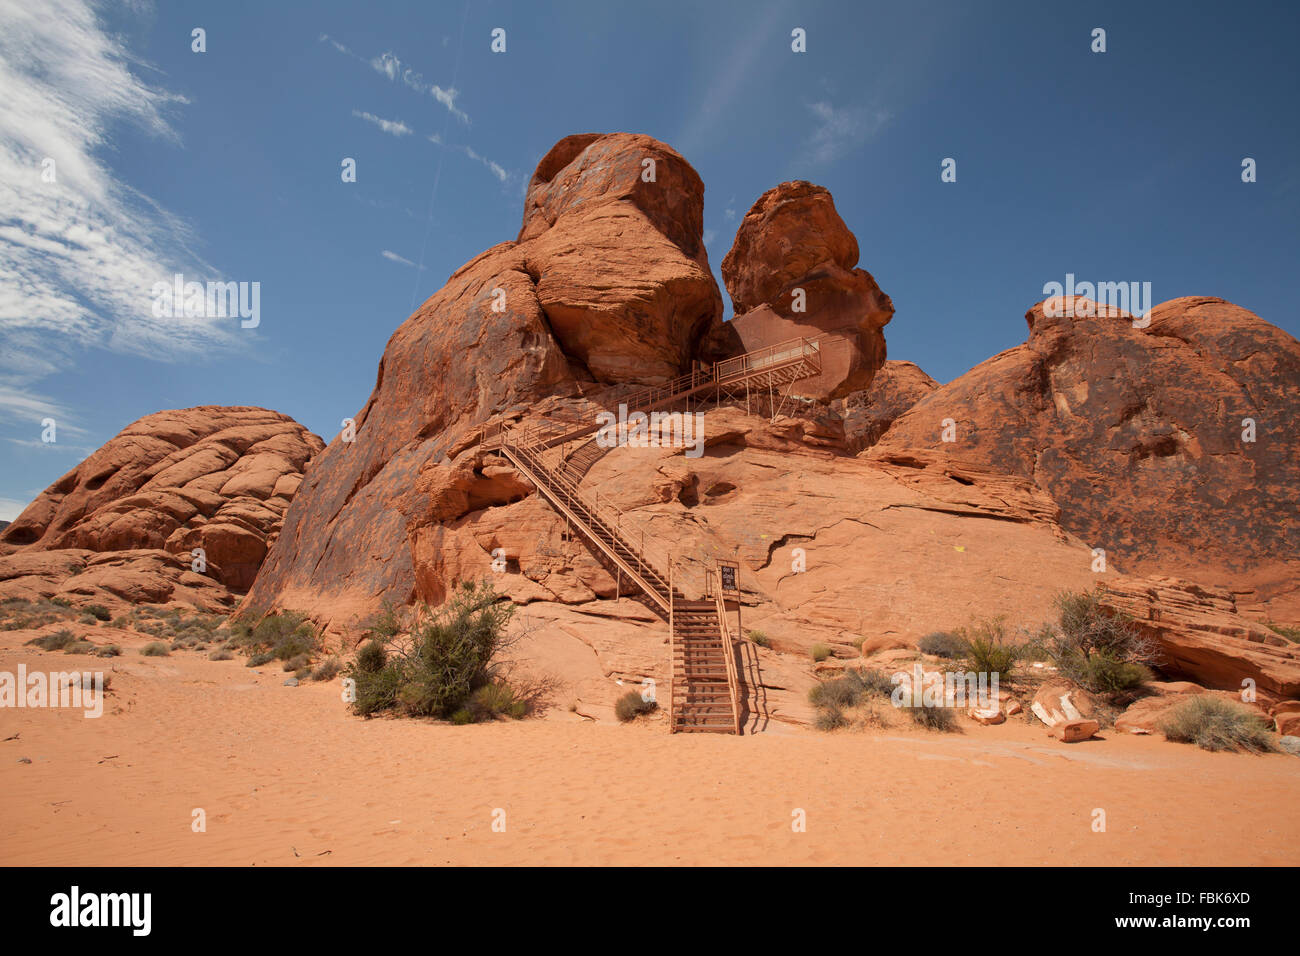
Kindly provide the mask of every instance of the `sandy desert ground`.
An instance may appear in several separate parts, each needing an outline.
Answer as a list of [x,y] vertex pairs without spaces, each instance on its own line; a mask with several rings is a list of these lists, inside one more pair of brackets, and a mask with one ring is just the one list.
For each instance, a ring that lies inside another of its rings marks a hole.
[[[286,687],[279,668],[253,673],[241,659],[214,663],[192,653],[145,659],[134,649],[114,660],[40,652],[20,645],[20,631],[0,636],[0,670],[111,668],[113,685],[102,718],[86,719],[78,710],[0,709],[0,789],[6,826],[0,840],[0,863],[77,865],[600,864],[863,864],[1294,865],[1300,862],[1300,759],[1213,754],[1151,738],[1103,734],[1107,739],[1065,746],[1020,720],[950,736],[908,731],[822,733],[789,729],[742,738],[668,734],[663,720],[627,726],[590,722],[561,710],[541,719],[462,727],[406,720],[363,720],[347,715],[337,682]],[[1107,832],[1092,832],[1093,809],[1106,810]],[[206,832],[192,832],[192,811],[206,813]],[[791,828],[795,809],[806,813],[806,833]],[[504,833],[492,829],[496,809],[505,810]]]

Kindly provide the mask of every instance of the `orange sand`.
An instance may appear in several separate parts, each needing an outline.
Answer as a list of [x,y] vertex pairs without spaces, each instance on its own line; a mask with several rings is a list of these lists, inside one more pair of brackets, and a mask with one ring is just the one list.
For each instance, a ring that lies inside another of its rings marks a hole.
[[[667,734],[663,721],[630,726],[595,724],[572,715],[469,727],[389,719],[365,721],[347,715],[337,682],[289,688],[275,667],[254,675],[241,659],[213,663],[189,651],[151,660],[132,648],[115,661],[37,652],[1,635],[0,670],[14,671],[20,661],[40,670],[113,669],[113,690],[100,720],[61,710],[0,710],[0,750],[0,864],[872,864],[1295,865],[1300,862],[1300,758],[1207,753],[1156,739],[1107,734],[1107,740],[1065,746],[1018,719],[996,728],[966,725],[961,736],[905,732],[823,734],[795,729],[743,738]],[[1091,832],[1092,810],[1106,809],[1108,833]],[[207,832],[191,832],[192,809],[206,810]],[[791,832],[793,809],[806,810],[807,832]],[[506,810],[505,832],[492,831],[494,807]]]

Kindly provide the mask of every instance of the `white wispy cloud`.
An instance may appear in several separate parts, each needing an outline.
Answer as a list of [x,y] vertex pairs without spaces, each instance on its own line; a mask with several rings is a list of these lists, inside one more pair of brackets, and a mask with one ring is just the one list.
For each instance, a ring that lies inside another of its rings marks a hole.
[[890,118],[890,113],[884,110],[864,107],[835,108],[830,102],[822,101],[807,105],[815,120],[815,125],[809,141],[808,160],[814,164],[826,164],[834,161],[846,153],[860,145],[882,128]]
[[422,94],[428,94],[448,110],[457,120],[466,125],[470,125],[470,116],[455,104],[460,92],[453,88],[445,88],[436,84],[426,82],[423,75],[403,63],[396,55],[388,51],[369,59],[354,53],[350,48],[323,32],[319,37],[320,42],[327,43],[339,52],[369,66],[392,81],[399,81],[409,88]]
[[409,88],[421,93],[428,93],[462,123],[468,125],[470,121],[469,116],[457,107],[455,101],[459,94],[457,90],[426,83],[422,74],[403,64],[398,57],[390,52],[386,52],[370,60],[370,65],[378,72],[388,77],[390,81],[400,81]]
[[693,97],[696,107],[675,137],[670,141],[689,161],[692,154],[710,142],[725,138],[729,118],[735,109],[737,99],[749,90],[760,71],[770,70],[773,51],[771,40],[788,16],[781,3],[774,1],[761,10],[756,3],[750,5],[743,20],[743,32],[726,45],[727,54],[718,57],[711,50],[709,58],[710,76],[703,87],[706,95]]
[[450,144],[446,143],[438,133],[428,135],[427,139],[437,145],[458,151],[487,168],[503,185],[507,183],[515,176],[500,164],[480,154],[469,146]]
[[136,124],[171,149],[181,143],[167,116],[186,101],[183,97],[146,83],[132,72],[133,59],[120,37],[106,32],[87,0],[57,0],[38,6],[19,0],[0,0],[0,191],[0,329],[6,345],[0,351],[0,382],[14,387],[73,364],[77,352],[93,345],[169,361],[236,348],[238,325],[204,320],[153,317],[151,287],[179,272],[197,281],[213,271],[191,248],[195,238],[187,225],[125,182],[110,166],[112,128],[119,123]]
[[74,454],[81,458],[87,457],[97,449],[87,446],[71,445],[58,441],[47,443],[37,439],[27,439],[7,438],[4,440],[20,447],[38,449],[48,453],[61,453]]
[[353,109],[352,115],[375,125],[384,132],[399,137],[410,134],[414,131],[402,121],[382,118],[368,112]]
[[41,422],[47,419],[53,419],[59,432],[77,435],[87,435],[86,430],[76,425],[72,413],[62,404],[44,395],[39,394],[26,387],[0,382],[0,424],[31,428],[34,434],[39,432]]
[[424,267],[418,265],[414,262],[391,251],[386,249],[381,251],[381,255],[388,260],[410,267],[422,270]]

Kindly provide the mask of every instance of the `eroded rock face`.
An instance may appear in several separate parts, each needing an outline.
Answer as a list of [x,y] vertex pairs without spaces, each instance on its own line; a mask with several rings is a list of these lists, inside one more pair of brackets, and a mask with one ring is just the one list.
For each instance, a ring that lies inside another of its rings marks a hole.
[[600,391],[602,385],[662,382],[689,368],[699,338],[721,315],[721,299],[702,242],[702,184],[693,169],[673,149],[646,136],[621,134],[568,136],[543,158],[529,188],[519,238],[489,249],[461,268],[394,333],[385,349],[375,389],[357,418],[355,442],[334,441],[319,458],[287,516],[280,547],[273,550],[247,600],[248,609],[310,608],[323,619],[340,623],[370,614],[384,599],[402,603],[416,595],[415,551],[426,552],[442,531],[427,529],[463,507],[508,502],[519,495],[514,479],[502,472],[496,486],[482,474],[438,475],[432,473],[472,444],[474,427],[510,410],[543,409],[546,401]]
[[829,191],[811,183],[799,181],[780,184],[762,195],[742,220],[734,244],[722,262],[722,272],[736,312],[728,326],[744,351],[794,338],[822,336],[822,374],[797,383],[795,393],[819,399],[837,398],[867,387],[885,359],[883,328],[893,314],[893,305],[868,272],[858,268],[858,242],[835,210]]
[[[1300,494],[1300,447],[1294,439],[1294,423],[1300,419],[1300,342],[1246,310],[1217,298],[1189,297],[1165,302],[1151,310],[1149,328],[1136,328],[1128,315],[1050,317],[1041,304],[1028,311],[1029,341],[996,356],[927,396],[896,420],[868,456],[889,457],[921,448],[1029,478],[1061,505],[1061,524],[1094,547],[1106,549],[1108,564],[1129,573],[1176,574],[1205,584],[1230,586],[1243,609],[1284,622],[1300,620]],[[955,442],[943,441],[945,419],[955,424]],[[1253,421],[1254,442],[1243,440],[1248,418]]]
[[853,455],[875,445],[898,417],[940,386],[914,363],[903,361],[888,360],[876,373],[869,388],[856,392],[832,403],[832,407],[843,417],[847,450]]
[[[228,592],[242,592],[251,585],[311,459],[323,448],[322,440],[285,415],[261,408],[204,406],[152,414],[130,425],[39,496],[0,537],[6,556],[0,559],[0,589],[6,596],[43,597],[58,595],[91,598],[105,595],[130,603],[165,603],[174,599],[204,607],[231,602]],[[191,569],[193,550],[203,548],[206,569],[198,574]]]
[[1140,630],[1156,640],[1163,654],[1157,667],[1168,676],[1188,678],[1205,687],[1239,693],[1252,685],[1261,700],[1300,698],[1300,647],[1263,625],[1239,615],[1232,594],[1224,589],[1201,586],[1172,578],[1158,577],[1146,579],[1114,579],[1106,582],[1103,605],[1131,616]]

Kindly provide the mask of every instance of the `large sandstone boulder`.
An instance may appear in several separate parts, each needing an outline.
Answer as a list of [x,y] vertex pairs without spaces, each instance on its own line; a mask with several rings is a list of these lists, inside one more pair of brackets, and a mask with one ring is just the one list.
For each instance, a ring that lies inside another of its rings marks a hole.
[[893,305],[869,273],[857,267],[858,243],[837,212],[827,189],[804,181],[782,183],[762,195],[742,220],[734,244],[722,262],[723,278],[732,297],[735,314],[727,330],[740,350],[747,350],[800,337],[821,338],[822,374],[796,383],[790,391],[816,399],[838,398],[867,387],[885,360],[883,329],[893,315]]
[[698,337],[722,314],[721,298],[710,269],[702,239],[704,185],[693,168],[675,150],[647,136],[583,134],[564,138],[542,160],[530,183],[518,245],[526,271],[534,281],[537,302],[566,355],[580,363],[598,382],[663,382],[689,366]]
[[[1027,343],[999,354],[927,396],[898,418],[868,455],[889,458],[923,449],[1029,478],[1058,502],[1063,526],[1106,554],[1108,566],[1128,573],[1173,574],[1204,584],[1230,587],[1244,610],[1285,623],[1300,623],[1300,447],[1293,432],[1300,415],[1300,342],[1247,310],[1217,298],[1191,297],[1167,301],[1151,310],[1146,328],[1120,313],[1086,315],[1088,309],[1031,309],[1026,316],[1030,331]],[[955,441],[944,441],[947,421],[955,425]]]
[[[334,441],[317,460],[290,509],[282,534],[248,596],[247,607],[257,612],[277,607],[308,607],[323,620],[340,623],[370,615],[385,599],[403,603],[416,595],[415,551],[456,566],[441,542],[442,526],[463,508],[507,503],[520,497],[521,483],[493,462],[478,461],[452,476],[435,472],[472,443],[475,426],[503,413],[545,408],[545,401],[600,391],[600,386],[663,382],[690,368],[699,339],[721,316],[721,300],[702,241],[703,186],[696,173],[675,150],[646,136],[622,134],[567,136],[543,157],[529,187],[519,238],[491,248],[462,267],[389,338],[374,391],[356,418],[355,442]],[[607,586],[593,571],[568,593],[601,593]]]
[[940,386],[913,362],[888,360],[876,373],[869,387],[832,402],[832,407],[843,417],[847,451],[857,454],[877,443],[895,420]]
[[[176,600],[207,607],[232,603],[228,592],[244,592],[252,583],[310,460],[323,448],[322,440],[285,415],[261,408],[204,406],[152,414],[131,424],[39,496],[0,536],[0,594],[9,597],[64,597],[160,603]],[[202,548],[203,571],[194,571],[194,550]]]

